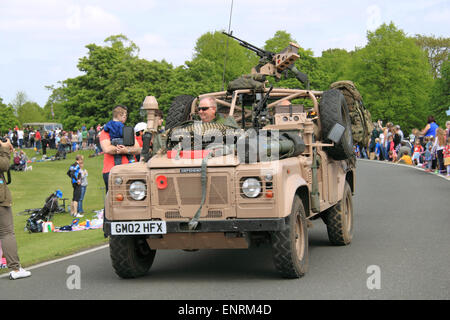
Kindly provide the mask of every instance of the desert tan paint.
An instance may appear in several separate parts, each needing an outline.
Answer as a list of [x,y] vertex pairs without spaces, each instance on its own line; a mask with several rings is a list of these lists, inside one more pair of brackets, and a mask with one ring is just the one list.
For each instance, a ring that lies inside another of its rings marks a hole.
[[[320,197],[320,211],[326,210],[342,199],[347,173],[355,170],[348,167],[347,161],[336,161],[328,157],[323,150],[323,146],[329,146],[318,141],[314,142],[312,136],[320,137],[320,121],[309,118],[305,112],[289,114],[288,121],[285,114],[275,114],[275,123],[264,128],[275,130],[299,130],[306,145],[305,152],[300,156],[276,161],[247,164],[241,163],[236,155],[213,158],[208,161],[208,197],[200,218],[208,220],[251,218],[281,218],[290,214],[294,197],[300,187],[307,188],[309,195],[312,185],[312,175],[311,171],[313,147],[316,147],[321,164],[317,172]],[[180,173],[180,168],[200,168],[202,159],[169,159],[165,153],[153,157],[146,163],[141,162],[113,167],[110,173],[109,188],[105,204],[106,218],[111,221],[141,220],[156,219],[177,221],[190,221],[201,203],[195,192],[201,194],[200,183],[200,173]],[[222,233],[181,233],[179,234],[168,234],[159,239],[149,238],[148,241],[154,249],[172,249],[179,248],[188,249],[211,248],[242,248],[248,246],[244,238],[231,238]],[[248,199],[241,196],[239,182],[242,177],[262,177],[267,173],[273,174],[273,198]],[[282,101],[297,98],[307,98],[312,100],[314,111],[318,112],[317,97],[321,96],[322,92],[290,89],[273,89],[271,95],[280,99],[268,105],[271,110]],[[147,197],[142,201],[135,201],[127,196],[127,186],[131,180],[141,180],[147,183]],[[225,92],[217,92],[199,96],[213,96],[217,103],[230,108],[229,115],[233,116],[236,109],[237,93],[231,97]],[[148,124],[154,126],[156,119],[155,112],[158,107],[155,97],[147,97],[144,102],[144,108],[148,114]],[[155,178],[161,174],[167,175],[173,185],[171,192],[159,192],[155,185]],[[215,176],[221,183],[220,190],[211,182]],[[309,219],[318,213],[310,211],[305,213]],[[194,113],[198,99],[194,99],[191,109]],[[118,176],[123,180],[122,184],[116,185],[115,180]],[[115,200],[119,193],[125,197],[123,201]],[[240,93],[251,93],[250,90],[236,90]],[[191,186],[193,190],[183,189],[184,184]],[[215,196],[215,203],[209,198]]]

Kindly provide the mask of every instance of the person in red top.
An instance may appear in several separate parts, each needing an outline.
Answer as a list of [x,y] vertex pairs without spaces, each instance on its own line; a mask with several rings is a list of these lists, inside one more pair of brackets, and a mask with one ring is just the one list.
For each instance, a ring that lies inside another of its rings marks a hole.
[[423,147],[421,144],[419,139],[416,139],[414,147],[414,150],[412,160],[416,165],[421,165],[420,160],[420,156],[424,151]]
[[[102,130],[99,136],[100,145],[104,153],[103,168],[102,172],[105,185],[107,193],[108,189],[108,185],[109,173],[113,166],[114,168],[114,155],[120,154],[124,156],[122,156],[122,164],[125,164],[129,162],[126,155],[137,155],[141,153],[141,148],[136,140],[135,145],[131,147],[127,147],[123,145],[112,146],[109,133]],[[120,105],[113,108],[113,121],[119,121],[125,123],[127,119],[127,107]]]
[[37,130],[35,134],[35,137],[36,153],[40,153],[41,145],[41,135],[39,130]]
[[147,128],[147,123],[143,122],[141,122],[137,124],[136,125],[134,128],[135,133],[135,137],[137,141],[141,148],[143,147],[143,142],[142,138],[144,130],[148,129]]
[[[143,136],[144,132],[147,128],[147,123],[143,122],[139,122],[141,123],[136,124],[135,128],[134,126],[135,138],[141,148],[143,147]],[[140,155],[137,155],[135,156],[137,161],[140,161]]]

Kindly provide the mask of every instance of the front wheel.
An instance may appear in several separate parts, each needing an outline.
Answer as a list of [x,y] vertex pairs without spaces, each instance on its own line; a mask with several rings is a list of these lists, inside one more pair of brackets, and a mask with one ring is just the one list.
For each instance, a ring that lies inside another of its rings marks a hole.
[[307,272],[308,266],[308,238],[306,218],[304,207],[300,198],[296,195],[294,199],[291,213],[287,219],[287,226],[286,230],[274,232],[271,235],[272,241],[273,257],[274,263],[276,268],[284,278],[297,278],[301,277]]
[[110,236],[109,242],[110,246],[110,255],[113,267],[117,275],[122,278],[134,278],[144,276],[149,270],[153,263],[156,251],[149,248],[148,244],[145,238],[134,236]]
[[335,245],[348,245],[352,241],[353,231],[353,212],[352,193],[348,182],[346,182],[344,188],[344,192],[342,200],[338,202],[338,204],[331,208],[326,213],[323,217],[324,222],[326,223],[329,241]]

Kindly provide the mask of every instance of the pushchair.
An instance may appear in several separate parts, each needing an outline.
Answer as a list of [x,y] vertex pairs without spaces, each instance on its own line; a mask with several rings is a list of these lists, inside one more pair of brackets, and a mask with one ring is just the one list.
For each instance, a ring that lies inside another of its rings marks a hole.
[[32,215],[28,218],[26,222],[25,231],[29,231],[31,233],[38,232],[42,232],[42,223],[50,221],[53,217],[54,213],[58,213],[65,212],[64,206],[59,206],[58,200],[62,198],[62,191],[58,190],[53,192],[50,196],[46,198],[44,206],[41,208],[25,210]]
[[56,152],[56,153],[54,157],[52,157],[52,160],[57,160],[66,159],[66,151],[62,148],[60,149]]

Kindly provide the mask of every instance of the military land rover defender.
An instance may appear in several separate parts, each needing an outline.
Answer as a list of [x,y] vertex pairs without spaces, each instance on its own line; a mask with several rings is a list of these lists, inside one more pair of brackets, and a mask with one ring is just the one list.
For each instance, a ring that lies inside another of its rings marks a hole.
[[[295,69],[294,62],[299,58],[296,44],[291,43],[283,52],[275,53],[260,50],[261,62],[250,74],[231,82],[226,91],[209,93],[195,97],[184,95],[175,99],[167,115],[165,133],[157,133],[158,104],[154,96],[145,97],[142,109],[147,112],[148,131],[144,134],[144,144],[140,162],[116,166],[111,170],[109,178],[109,191],[106,198],[104,231],[109,237],[111,262],[115,271],[121,278],[132,278],[145,275],[152,265],[157,250],[170,249],[194,250],[203,249],[247,249],[256,244],[266,242],[272,246],[275,269],[285,278],[299,278],[308,270],[308,221],[321,218],[326,225],[330,242],[334,245],[346,245],[351,242],[353,230],[353,213],[352,196],[355,190],[355,164],[350,116],[344,96],[337,88],[322,92],[310,90],[307,76]],[[196,120],[197,102],[206,97],[213,98],[222,117],[233,121],[206,123]],[[288,89],[269,87],[266,76],[278,77],[286,70],[291,70],[301,82],[307,84],[307,89]]]

